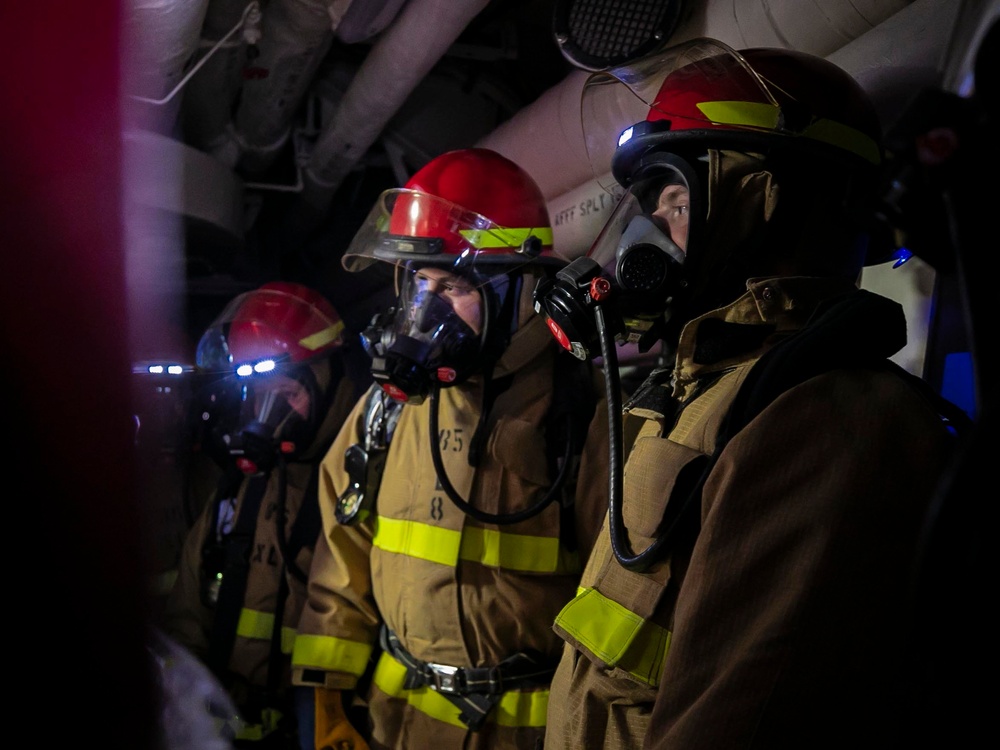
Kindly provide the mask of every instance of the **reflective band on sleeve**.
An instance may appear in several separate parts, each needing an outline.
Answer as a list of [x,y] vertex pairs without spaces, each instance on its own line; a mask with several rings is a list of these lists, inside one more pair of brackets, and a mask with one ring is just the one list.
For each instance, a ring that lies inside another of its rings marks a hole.
[[461,531],[445,529],[417,522],[378,517],[373,540],[374,546],[382,550],[454,567],[459,559],[508,570],[541,573],[565,573],[579,571],[579,557],[562,549],[557,538],[512,534],[470,526]]
[[[240,615],[236,632],[238,636],[246,638],[271,641],[274,624],[274,614],[247,609],[242,609]],[[287,654],[292,653],[296,637],[296,629],[283,626],[281,632],[281,652]]]
[[643,682],[654,687],[658,685],[671,634],[663,627],[647,621],[594,589],[587,588],[568,603],[556,617],[555,623],[608,666],[621,668]]
[[293,666],[346,673],[359,677],[364,673],[373,648],[371,644],[328,636],[300,634],[296,638],[292,657]]
[[503,248],[520,248],[529,236],[536,236],[543,246],[552,245],[553,241],[553,234],[550,227],[525,228],[512,228],[494,227],[489,229],[473,229],[461,230],[461,235],[469,244],[478,249]]
[[[466,727],[459,717],[460,710],[445,697],[427,686],[409,690],[403,687],[406,675],[406,667],[384,651],[380,657],[373,676],[373,682],[381,691],[392,697],[405,699],[411,707],[437,720],[459,727]],[[545,727],[549,694],[549,690],[524,691],[512,690],[504,692],[494,710],[488,715],[487,720],[502,726],[513,727]]]
[[[713,123],[742,126],[772,130],[777,128],[780,109],[774,105],[762,103],[733,101],[719,101],[698,103],[698,109]],[[855,128],[824,118],[810,123],[802,132],[797,135],[833,145],[856,154],[877,166],[881,160],[878,145],[868,136]],[[791,137],[797,134],[789,133]]]

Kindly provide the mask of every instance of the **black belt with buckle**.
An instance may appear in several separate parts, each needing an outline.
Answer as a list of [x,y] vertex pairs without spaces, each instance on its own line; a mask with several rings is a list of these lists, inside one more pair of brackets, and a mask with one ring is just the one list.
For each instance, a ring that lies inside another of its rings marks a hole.
[[403,687],[410,689],[427,686],[446,697],[462,711],[460,718],[472,730],[479,729],[490,711],[503,693],[522,685],[547,685],[555,671],[556,662],[535,653],[519,652],[492,667],[458,667],[419,660],[403,648],[395,634],[383,625],[380,635],[382,648],[407,668],[407,675]]

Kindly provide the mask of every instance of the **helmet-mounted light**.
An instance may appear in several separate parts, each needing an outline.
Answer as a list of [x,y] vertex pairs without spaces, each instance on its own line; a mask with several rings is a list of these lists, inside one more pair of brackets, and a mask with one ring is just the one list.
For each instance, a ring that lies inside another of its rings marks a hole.
[[[235,368],[235,372],[238,377],[247,378],[256,374],[259,375],[273,372],[278,368],[279,364],[275,358],[268,358],[252,363],[244,363],[239,365]],[[287,357],[284,361],[288,361]]]

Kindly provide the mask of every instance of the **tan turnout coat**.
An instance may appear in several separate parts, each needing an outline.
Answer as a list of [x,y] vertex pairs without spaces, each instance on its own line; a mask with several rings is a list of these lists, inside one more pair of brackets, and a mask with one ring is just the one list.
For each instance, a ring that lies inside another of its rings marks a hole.
[[[905,598],[921,521],[952,444],[934,409],[896,374],[844,363],[844,367],[812,378],[784,392],[730,441],[705,483],[696,516],[701,525],[645,573],[625,569],[613,556],[605,529],[584,573],[580,595],[558,615],[556,628],[566,643],[550,699],[547,750],[611,749],[702,750],[706,749],[854,747],[859,736],[883,728],[892,708],[895,657],[908,624]],[[742,299],[687,324],[679,343],[675,381],[661,385],[686,404],[676,421],[637,408],[631,415],[643,425],[624,470],[624,519],[633,551],[642,551],[658,534],[674,487],[683,483],[682,470],[698,457],[712,453],[722,419],[750,368],[783,332],[799,330],[820,301],[852,290],[851,284],[814,278],[752,279]],[[723,329],[738,333],[725,348]],[[753,328],[774,333],[754,339]]]
[[[547,684],[506,691],[480,731],[471,733],[458,718],[458,709],[428,687],[404,689],[402,665],[387,655],[373,652],[383,622],[413,656],[425,661],[459,667],[495,665],[516,652],[531,648],[557,661],[561,642],[551,629],[555,614],[575,593],[581,571],[607,509],[608,428],[602,376],[595,369],[593,387],[598,399],[575,486],[566,488],[573,507],[565,514],[557,501],[531,519],[503,526],[480,522],[461,511],[443,491],[434,472],[429,432],[431,398],[420,405],[404,405],[391,442],[374,514],[355,526],[336,523],[333,502],[347,485],[343,453],[363,438],[361,419],[366,399],[362,397],[323,462],[320,495],[325,534],[317,547],[294,655],[295,682],[354,690],[370,659],[378,659],[368,697],[373,748],[532,748],[541,745],[548,695]],[[467,452],[479,418],[482,384],[476,379],[440,390],[439,443],[448,478],[463,500],[488,513],[510,513],[535,504],[552,484],[546,461],[546,419],[553,393],[553,357],[559,349],[540,317],[533,317],[520,328],[496,368],[495,378],[512,377],[509,387],[497,397],[489,419],[489,439],[478,469],[470,467]]]

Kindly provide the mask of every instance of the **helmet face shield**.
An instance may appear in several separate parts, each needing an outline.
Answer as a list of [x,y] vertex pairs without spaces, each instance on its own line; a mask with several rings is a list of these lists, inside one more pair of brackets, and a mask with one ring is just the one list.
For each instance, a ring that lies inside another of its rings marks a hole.
[[434,265],[484,284],[498,274],[507,273],[529,263],[553,261],[563,264],[563,260],[543,253],[543,249],[552,245],[552,231],[550,226],[503,227],[482,215],[434,195],[406,189],[391,189],[381,195],[344,254],[343,265],[347,271],[357,272],[378,264],[391,269],[398,261],[410,261],[422,265]]
[[770,143],[845,158],[870,168],[881,161],[879,120],[859,85],[832,62],[788,50],[759,48],[738,51],[717,40],[696,39],[628,64],[592,75],[583,87],[581,113],[585,146],[595,176],[608,188],[615,182],[628,184],[635,162],[649,149],[683,152],[713,148],[762,152]]

